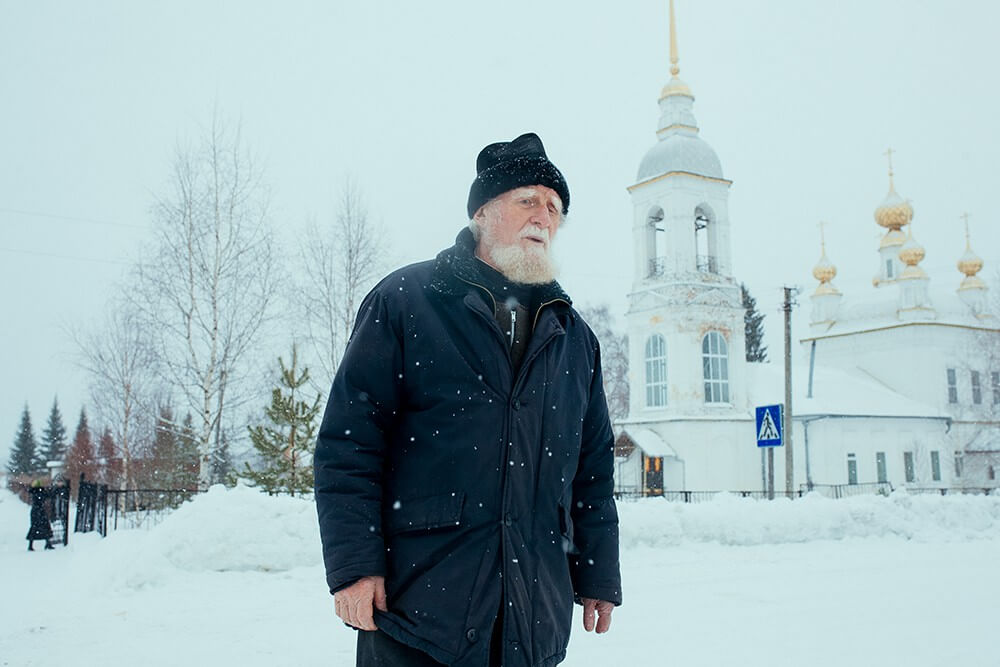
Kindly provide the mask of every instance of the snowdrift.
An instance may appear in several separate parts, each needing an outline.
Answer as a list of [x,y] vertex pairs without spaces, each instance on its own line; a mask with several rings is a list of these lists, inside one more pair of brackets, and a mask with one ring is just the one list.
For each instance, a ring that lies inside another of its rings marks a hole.
[[[1000,538],[1000,497],[911,495],[899,491],[888,497],[872,496],[833,500],[814,494],[795,500],[758,501],[723,493],[707,503],[683,504],[655,498],[619,503],[622,550],[644,547],[669,547],[692,542],[742,546],[883,537],[930,542],[968,541]],[[241,572],[280,572],[300,568],[322,568],[316,511],[312,499],[267,495],[245,485],[230,489],[217,485],[174,511],[161,523],[147,531],[116,531],[103,540],[95,535],[71,535],[69,548],[57,555],[97,588],[139,588],[158,584],[179,573]],[[30,508],[8,492],[0,493],[0,524],[4,527],[0,546],[4,551],[23,550]]]

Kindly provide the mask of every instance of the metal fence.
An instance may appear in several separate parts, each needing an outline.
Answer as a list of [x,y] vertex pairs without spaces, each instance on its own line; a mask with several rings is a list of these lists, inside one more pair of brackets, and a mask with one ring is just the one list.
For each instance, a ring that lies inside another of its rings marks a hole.
[[[651,497],[660,497],[671,502],[697,503],[710,501],[720,494],[728,494],[746,498],[763,499],[768,499],[768,493],[764,491],[691,491],[681,490],[675,491],[667,490],[661,491],[619,490],[614,493],[615,498],[622,500],[634,500]],[[794,491],[789,494],[784,491],[775,490],[773,498],[800,498],[807,492],[803,490]]]
[[[671,502],[696,503],[709,501],[721,494],[728,494],[746,498],[764,500],[769,498],[768,492],[760,490],[750,491],[727,491],[635,490],[617,490],[614,494],[616,499],[628,501],[651,497],[660,497]],[[833,499],[870,495],[888,496],[896,489],[889,483],[869,483],[867,484],[821,485],[802,486],[799,490],[790,492],[774,490],[773,498],[800,498],[811,492]],[[1000,494],[996,489],[976,487],[940,487],[926,488],[904,487],[900,490],[913,494],[960,495],[989,495],[993,493]]]
[[880,495],[887,496],[893,492],[894,488],[889,482],[878,482],[873,483],[838,485],[815,484],[802,487],[807,491],[811,491],[830,498],[841,498],[865,495]]
[[117,490],[108,489],[108,497],[109,525],[111,530],[126,529],[147,528],[157,525],[173,510],[194,497],[199,491],[195,489],[139,489]]

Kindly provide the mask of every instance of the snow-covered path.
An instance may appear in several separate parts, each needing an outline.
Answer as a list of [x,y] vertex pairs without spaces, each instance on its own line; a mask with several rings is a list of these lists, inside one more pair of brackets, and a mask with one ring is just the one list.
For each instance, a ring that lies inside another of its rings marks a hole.
[[[615,612],[612,631],[603,637],[582,633],[577,616],[566,666],[671,665],[1000,665],[995,629],[1000,603],[1000,498],[893,498],[767,503],[724,498],[701,506],[678,506],[655,500],[622,505],[625,605]],[[0,665],[100,665],[130,663],[149,665],[353,665],[353,633],[333,617],[331,600],[324,587],[311,505],[297,499],[269,498],[249,489],[215,490],[179,511],[152,531],[113,534],[107,539],[73,534],[70,547],[52,552],[23,552],[28,509],[5,493],[0,501]]]

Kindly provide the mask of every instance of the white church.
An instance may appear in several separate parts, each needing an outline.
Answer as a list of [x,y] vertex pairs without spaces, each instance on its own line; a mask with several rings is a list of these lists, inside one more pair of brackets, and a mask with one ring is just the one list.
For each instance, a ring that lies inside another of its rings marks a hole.
[[[1000,321],[991,311],[987,286],[977,275],[984,265],[968,243],[953,275],[940,277],[935,287],[920,265],[925,253],[909,229],[914,210],[895,190],[890,162],[888,197],[875,209],[875,222],[886,230],[877,250],[878,270],[869,293],[843,295],[832,283],[837,271],[823,249],[813,274],[817,283],[811,295],[810,331],[793,353],[792,424],[794,491],[835,488],[838,493],[864,489],[979,489],[1000,487]],[[765,450],[756,447],[755,407],[784,401],[784,363],[746,363],[744,317],[738,281],[733,274],[728,199],[730,185],[714,150],[699,135],[690,87],[680,79],[672,1],[670,13],[671,78],[660,94],[657,141],[641,159],[635,183],[628,188],[633,203],[633,281],[626,318],[630,349],[630,413],[616,425],[616,491],[624,495],[657,495],[683,491],[762,491],[766,489]],[[779,494],[785,490],[785,451],[774,451],[774,487]]]

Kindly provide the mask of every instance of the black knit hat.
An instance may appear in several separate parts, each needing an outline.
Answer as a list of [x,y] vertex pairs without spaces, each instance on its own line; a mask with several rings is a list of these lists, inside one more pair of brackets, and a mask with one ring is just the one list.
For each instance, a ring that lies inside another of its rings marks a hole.
[[540,139],[535,133],[526,133],[509,142],[499,142],[488,145],[479,154],[477,161],[477,176],[471,187],[467,206],[469,218],[473,218],[477,210],[491,199],[510,190],[527,185],[543,185],[556,191],[562,200],[562,215],[568,214],[570,196],[567,184],[562,174],[548,159]]

